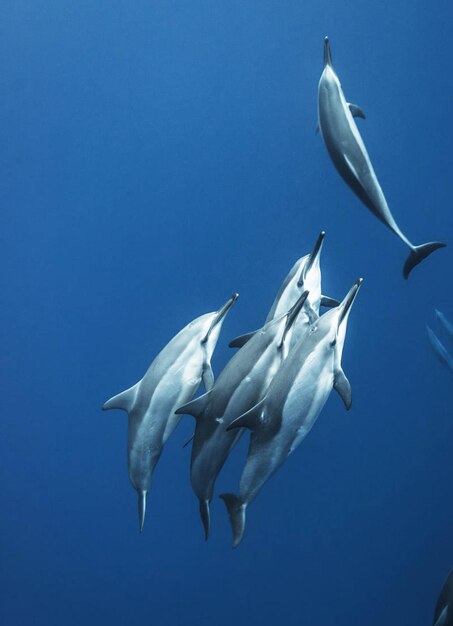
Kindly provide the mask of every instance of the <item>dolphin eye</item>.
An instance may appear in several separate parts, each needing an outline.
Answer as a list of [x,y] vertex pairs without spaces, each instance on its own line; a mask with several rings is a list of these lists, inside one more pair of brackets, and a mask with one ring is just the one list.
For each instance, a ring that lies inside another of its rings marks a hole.
[[336,345],[337,340],[336,338],[330,342],[330,346],[333,347]]

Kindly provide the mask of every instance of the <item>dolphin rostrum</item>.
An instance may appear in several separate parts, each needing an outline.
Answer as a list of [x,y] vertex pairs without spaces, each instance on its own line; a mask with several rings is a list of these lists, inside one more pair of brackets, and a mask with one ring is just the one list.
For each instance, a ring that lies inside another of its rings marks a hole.
[[[321,294],[321,283],[320,256],[325,235],[323,230],[319,236],[311,253],[297,260],[284,280],[276,296],[265,321],[266,323],[286,313],[305,290],[309,292],[303,308],[298,316],[293,328],[291,340],[291,346],[295,345],[302,335],[309,324],[319,317],[319,309],[321,305],[331,307],[339,305],[339,301]],[[256,330],[233,339],[230,343],[229,347],[241,347],[253,336]]]
[[353,286],[339,306],[328,311],[312,324],[307,332],[293,349],[278,371],[262,401],[232,423],[228,429],[248,427],[252,431],[247,459],[240,481],[240,496],[229,493],[220,495],[227,507],[233,532],[233,548],[238,545],[244,533],[246,508],[256,497],[261,488],[305,438],[313,426],[333,388],[337,390],[348,410],[352,404],[351,387],[341,367],[341,361],[349,312],[362,282],[360,278]]
[[445,365],[453,372],[453,359],[443,344],[429,326],[426,326],[429,341],[432,348],[441,362]]
[[453,570],[451,570],[445,582],[444,583],[436,605],[433,622],[433,626],[453,626]]
[[448,336],[449,338],[453,340],[453,326],[451,323],[445,316],[442,312],[436,309],[435,311],[437,319],[438,319],[443,329]]
[[328,37],[324,41],[324,68],[319,82],[318,93],[318,126],[329,154],[337,170],[345,181],[370,211],[402,240],[411,249],[403,269],[403,275],[407,279],[412,269],[435,250],[446,246],[438,241],[414,246],[399,228],[389,208],[354,119],[356,117],[365,117],[362,110],[357,106],[346,101],[339,79],[333,68]]
[[229,432],[225,429],[232,421],[260,401],[286,354],[292,327],[309,293],[304,292],[290,310],[284,315],[269,322],[248,341],[244,347],[235,354],[219,375],[212,390],[178,409],[176,414],[191,414],[197,419],[191,454],[191,483],[200,505],[200,513],[207,540],[210,527],[210,516],[209,505],[212,499],[215,481],[233,447],[242,433],[240,429]]
[[151,485],[152,474],[158,462],[165,443],[176,427],[180,419],[175,413],[176,408],[193,397],[202,381],[206,389],[212,389],[214,379],[210,363],[225,316],[239,295],[234,294],[219,311],[200,316],[186,326],[164,347],[151,364],[143,378],[132,387],[108,400],[103,406],[103,410],[112,409],[122,409],[128,412],[128,464],[129,478],[138,495],[139,527],[143,529],[146,505],[146,497]]

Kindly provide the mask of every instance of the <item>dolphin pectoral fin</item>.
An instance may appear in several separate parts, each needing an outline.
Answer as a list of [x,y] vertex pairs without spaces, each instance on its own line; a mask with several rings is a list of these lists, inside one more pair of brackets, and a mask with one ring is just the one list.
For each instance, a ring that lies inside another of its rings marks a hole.
[[196,418],[202,414],[208,403],[211,391],[208,392],[186,404],[176,409],[175,414],[186,414],[194,416]]
[[348,380],[343,371],[344,370],[339,369],[335,374],[334,384],[334,388],[340,396],[344,403],[347,410],[351,409],[352,399],[352,393],[351,386]]
[[245,517],[246,504],[242,502],[238,496],[230,493],[224,493],[219,496],[224,502],[226,506],[230,521],[233,533],[233,548],[236,548],[241,541],[243,537],[245,527],[246,515]]
[[207,541],[209,537],[210,527],[210,516],[209,501],[205,500],[200,502],[199,509],[201,518],[203,525],[205,536],[205,540]]
[[448,611],[448,606],[449,605],[445,606],[435,623],[434,626],[443,626],[447,623]]
[[446,247],[446,243],[436,242],[432,242],[416,246],[412,249],[404,265],[403,271],[403,275],[406,280],[413,268],[430,255],[434,251],[441,248]]
[[333,308],[339,306],[340,302],[337,300],[333,298],[326,296],[322,295],[321,298],[321,303],[320,301],[321,306],[329,308]]
[[140,531],[142,533],[145,519],[146,507],[146,501],[147,491],[143,490],[138,492],[138,505],[139,523],[139,527]]
[[138,389],[139,383],[111,398],[102,406],[102,410],[106,410],[115,409],[123,410],[129,412],[131,409],[134,403]]
[[348,106],[353,117],[358,117],[363,119],[367,119],[363,111],[358,105],[350,103],[348,103]]
[[229,346],[229,347],[234,348],[240,348],[244,346],[256,333],[258,331],[254,331],[237,337],[230,341]]
[[260,426],[262,422],[263,411],[264,409],[265,398],[264,398],[248,411],[243,414],[231,422],[231,423],[226,429],[227,432],[236,428],[247,428],[251,430],[254,430]]
[[214,385],[214,376],[211,365],[208,362],[203,369],[202,377],[202,381],[206,392],[210,391]]

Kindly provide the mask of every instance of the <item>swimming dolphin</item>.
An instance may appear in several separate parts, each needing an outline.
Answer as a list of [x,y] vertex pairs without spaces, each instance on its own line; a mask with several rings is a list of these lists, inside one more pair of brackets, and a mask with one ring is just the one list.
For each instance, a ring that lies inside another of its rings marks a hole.
[[450,322],[445,316],[442,312],[436,309],[435,312],[438,319],[445,332],[449,337],[449,338],[453,340],[453,326]]
[[453,570],[451,570],[445,582],[444,583],[435,608],[433,623],[434,626],[453,626]]
[[158,462],[165,443],[176,427],[180,419],[175,413],[176,408],[194,396],[202,380],[206,389],[212,389],[214,379],[210,363],[224,319],[239,294],[234,294],[219,311],[200,316],[183,328],[163,349],[153,361],[143,378],[132,387],[113,397],[102,406],[103,410],[120,409],[128,412],[128,468],[130,481],[138,494],[139,527],[143,529],[146,505],[146,495],[150,488],[153,471]]
[[357,106],[346,101],[339,79],[333,68],[328,37],[324,41],[324,68],[319,82],[318,93],[318,125],[328,152],[338,172],[369,210],[404,242],[411,250],[403,269],[403,275],[407,279],[412,269],[435,250],[446,245],[437,241],[416,246],[412,244],[399,228],[390,210],[373,168],[368,154],[354,119],[356,117],[365,117],[362,110]]
[[[286,313],[305,290],[309,292],[303,308],[294,324],[291,339],[291,346],[295,345],[305,331],[308,325],[319,316],[319,309],[321,305],[331,307],[339,305],[337,300],[321,295],[321,285],[320,256],[325,235],[323,230],[319,236],[311,253],[297,260],[284,280],[276,296],[264,323],[266,323]],[[256,330],[233,339],[230,343],[229,347],[241,347],[254,335]]]
[[276,374],[263,400],[237,419],[229,426],[229,430],[246,427],[252,430],[246,463],[240,481],[240,496],[229,493],[220,495],[226,505],[233,531],[233,548],[238,545],[244,534],[246,508],[256,497],[262,487],[299,445],[311,430],[333,388],[337,390],[348,410],[352,406],[351,387],[341,367],[341,361],[349,312],[363,280],[358,279],[339,306],[327,312],[311,325],[308,331],[293,349]]
[[290,310],[283,316],[269,322],[248,341],[246,345],[234,355],[217,378],[212,390],[178,409],[175,413],[193,415],[196,419],[196,424],[191,457],[191,483],[200,505],[200,512],[206,540],[209,536],[210,524],[210,516],[209,505],[212,499],[215,481],[233,447],[242,433],[241,429],[227,432],[226,427],[236,418],[260,401],[286,354],[292,327],[308,295],[305,291]]
[[436,354],[441,362],[445,365],[453,372],[453,359],[445,347],[432,330],[429,326],[426,326],[429,341],[433,350]]

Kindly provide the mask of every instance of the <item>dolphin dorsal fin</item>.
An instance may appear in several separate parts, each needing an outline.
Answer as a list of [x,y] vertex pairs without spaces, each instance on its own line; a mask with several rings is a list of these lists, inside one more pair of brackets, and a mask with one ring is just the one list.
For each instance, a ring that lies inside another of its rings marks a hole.
[[256,333],[258,331],[254,331],[242,335],[237,337],[230,341],[229,346],[229,347],[234,348],[240,348],[244,346]]
[[135,401],[139,386],[140,382],[130,388],[122,392],[111,398],[102,406],[102,410],[118,409],[128,412],[131,410]]
[[351,409],[352,399],[352,393],[351,386],[346,376],[341,368],[336,371],[334,381],[334,388],[340,396],[344,403],[347,410]]
[[353,117],[360,117],[358,118],[366,119],[365,113],[363,111],[358,105],[352,103],[348,103],[348,106]]
[[263,419],[264,408],[265,402],[265,398],[264,398],[249,410],[237,418],[228,426],[226,430],[229,431],[236,428],[247,428],[253,431],[259,427],[262,423]]
[[175,414],[186,414],[191,415],[196,418],[199,418],[203,413],[208,404],[210,396],[212,389],[206,393],[202,395],[188,403],[178,408],[175,412]]

